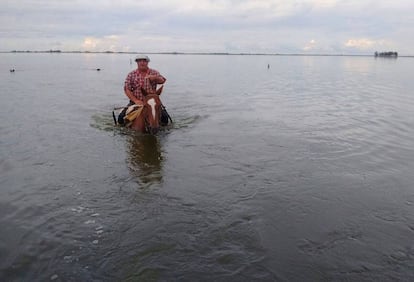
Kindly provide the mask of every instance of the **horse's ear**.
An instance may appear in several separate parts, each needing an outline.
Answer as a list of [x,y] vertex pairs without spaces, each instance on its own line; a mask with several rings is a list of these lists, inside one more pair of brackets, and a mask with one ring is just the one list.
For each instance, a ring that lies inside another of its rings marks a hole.
[[143,95],[143,96],[147,96],[148,94],[148,92],[142,87],[141,86],[141,91]]
[[156,93],[157,95],[161,95],[161,93],[163,89],[163,85],[158,89],[157,89]]

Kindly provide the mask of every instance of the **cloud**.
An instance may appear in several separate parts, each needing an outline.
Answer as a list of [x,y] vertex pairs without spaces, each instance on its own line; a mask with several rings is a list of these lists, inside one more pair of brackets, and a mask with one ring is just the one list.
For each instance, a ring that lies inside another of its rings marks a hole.
[[150,51],[261,52],[366,52],[371,53],[377,48],[392,48],[401,54],[411,52],[414,16],[411,12],[414,8],[414,2],[407,0],[394,1],[391,6],[387,0],[297,0],[293,1],[279,0],[169,0],[147,1],[125,0],[102,0],[98,2],[74,0],[26,0],[14,1],[6,0],[7,4],[0,12],[0,51],[34,49],[47,50],[57,45],[63,50],[77,50]]
[[314,49],[316,45],[316,41],[312,39],[313,40],[311,40],[307,43],[303,49],[305,51],[309,51]]
[[375,45],[375,42],[373,40],[365,39],[349,39],[345,44],[346,47],[352,47],[356,48],[365,49],[370,48]]
[[105,36],[100,38],[92,37],[85,37],[81,46],[82,51],[120,51],[120,48],[122,48],[119,43],[119,36],[115,35],[108,35],[110,36]]
[[362,50],[371,50],[376,47],[379,47],[387,45],[385,40],[373,40],[365,38],[362,38],[358,39],[350,39],[346,41],[345,46],[347,47],[354,48]]
[[88,37],[84,39],[82,46],[83,49],[88,50],[94,50],[99,43],[100,40],[95,38],[89,37]]
[[335,7],[341,1],[335,0],[311,0],[307,2],[310,2],[314,7],[315,8],[322,8],[322,9]]

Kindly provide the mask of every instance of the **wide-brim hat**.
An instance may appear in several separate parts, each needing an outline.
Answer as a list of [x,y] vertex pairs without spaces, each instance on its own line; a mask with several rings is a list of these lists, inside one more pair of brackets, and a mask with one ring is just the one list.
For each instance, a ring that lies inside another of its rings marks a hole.
[[138,60],[147,60],[145,61],[150,62],[150,60],[148,56],[146,55],[144,55],[140,54],[142,55],[137,55],[135,59],[136,63]]

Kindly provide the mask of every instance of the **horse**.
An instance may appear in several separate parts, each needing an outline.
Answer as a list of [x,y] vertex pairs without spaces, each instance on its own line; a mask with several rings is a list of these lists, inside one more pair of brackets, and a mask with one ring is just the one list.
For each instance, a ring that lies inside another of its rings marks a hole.
[[161,101],[159,97],[163,89],[163,85],[160,88],[154,91],[149,92],[144,89],[141,89],[144,97],[143,105],[137,105],[142,108],[137,111],[140,111],[132,121],[130,124],[130,128],[134,130],[138,131],[142,133],[156,134],[159,130],[161,125],[160,123],[162,107],[163,107]]
[[[159,97],[163,89],[163,85],[159,89],[149,92],[141,88],[144,98],[142,103],[130,105],[126,107],[115,107],[112,112],[112,116],[115,123],[113,124],[127,127],[142,133],[147,133],[155,135],[161,127],[165,127],[173,124],[173,120],[162,103]],[[119,110],[123,110],[117,115],[114,112]]]

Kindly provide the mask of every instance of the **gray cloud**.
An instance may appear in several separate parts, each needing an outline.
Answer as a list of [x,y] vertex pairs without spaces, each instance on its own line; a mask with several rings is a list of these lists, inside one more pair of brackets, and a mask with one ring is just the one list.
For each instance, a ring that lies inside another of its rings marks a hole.
[[245,52],[294,52],[369,53],[382,48],[390,48],[401,53],[412,54],[412,27],[414,2],[406,0],[394,1],[391,6],[389,1],[353,0],[313,0],[291,1],[273,0],[241,1],[191,0],[185,1],[171,0],[149,1],[116,0],[86,1],[64,0],[59,1],[45,0],[33,0],[11,1],[7,0],[0,14],[0,51],[35,49],[49,49],[56,45],[63,50],[77,50],[90,48],[97,51],[109,50],[122,51],[128,50],[160,51]]

